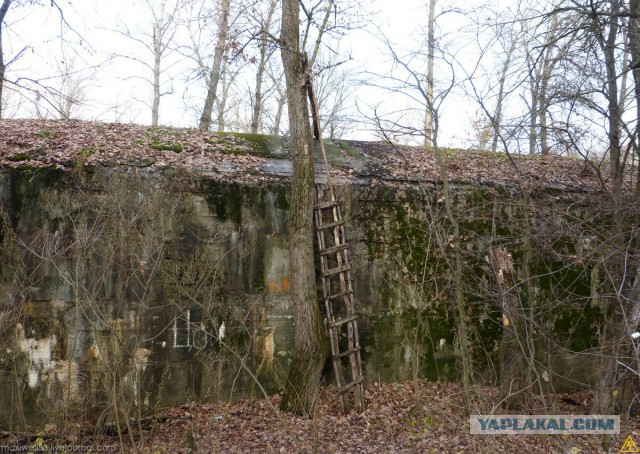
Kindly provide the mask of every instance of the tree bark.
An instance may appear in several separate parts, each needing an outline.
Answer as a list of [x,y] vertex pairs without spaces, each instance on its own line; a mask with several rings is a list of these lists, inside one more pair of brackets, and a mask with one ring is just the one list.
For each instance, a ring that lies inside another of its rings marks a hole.
[[531,105],[529,129],[529,155],[531,156],[535,155],[537,138],[537,117],[538,101],[535,87],[532,81],[532,86],[530,87],[531,101]]
[[5,76],[6,68],[4,60],[4,51],[2,37],[3,39],[4,25],[4,21],[10,5],[13,0],[4,0],[0,9],[0,119],[3,118],[3,92],[5,81]]
[[169,4],[168,0],[146,0],[145,2],[152,16],[152,33],[149,35],[151,39],[151,43],[143,42],[134,37],[127,34],[131,39],[144,43],[143,44],[153,56],[153,64],[147,64],[142,60],[138,60],[152,71],[152,75],[151,86],[152,90],[151,109],[151,124],[153,128],[159,125],[159,113],[161,98],[168,93],[163,93],[161,80],[162,76],[162,67],[163,59],[177,31],[178,12],[182,5],[181,0],[177,0],[169,10],[166,9]]
[[504,405],[510,409],[517,409],[522,406],[524,395],[522,391],[528,388],[530,382],[527,363],[528,353],[522,344],[529,344],[530,339],[526,339],[523,335],[526,331],[523,327],[524,308],[520,307],[518,296],[515,290],[515,272],[512,257],[504,248],[498,247],[488,251],[496,289],[502,308],[502,336],[500,344],[499,366],[500,376],[500,384]]
[[616,289],[618,282],[623,282],[625,246],[620,234],[623,233],[623,212],[622,201],[623,175],[620,134],[621,122],[621,108],[619,103],[617,82],[616,47],[619,28],[619,18],[612,13],[619,13],[621,8],[619,0],[610,0],[612,15],[609,19],[607,36],[597,35],[603,53],[606,70],[606,92],[608,103],[608,139],[611,179],[612,202],[615,208],[613,215],[611,247],[619,252],[608,260],[608,272],[613,278],[613,290],[608,297],[603,298],[605,318],[601,336],[601,375],[595,395],[594,411],[600,414],[610,414],[614,409],[616,402],[614,391],[618,380],[618,361],[621,351],[621,342],[626,333],[619,299],[615,296],[618,292],[622,293],[623,289]]
[[[630,17],[629,22],[629,49],[631,57],[631,65],[634,82],[636,110],[636,137],[634,146],[634,150],[640,159],[640,0],[630,0],[630,12],[636,17]],[[640,177],[637,184],[637,192],[640,193]]]
[[514,50],[518,40],[514,38],[511,43],[501,70],[499,81],[499,88],[495,113],[494,112],[493,127],[494,131],[491,148],[491,152],[497,152],[498,140],[499,140],[502,120],[503,105],[505,97],[505,87],[507,76],[509,71]]
[[541,155],[546,156],[550,155],[550,149],[548,141],[548,137],[547,106],[548,102],[546,94],[548,83],[548,79],[543,76],[541,86],[541,90],[539,94],[540,110],[539,114],[540,128],[540,135]]
[[256,83],[255,96],[251,124],[251,134],[258,134],[259,124],[263,106],[262,97],[262,84],[266,66],[268,47],[267,35],[270,29],[273,15],[277,4],[275,0],[273,0],[270,5],[266,20],[262,25],[260,47],[260,58],[256,75]]
[[[617,38],[619,27],[618,18],[613,15],[610,19],[609,32],[606,40],[603,44],[607,78],[608,116],[609,129],[608,133],[612,186],[614,197],[614,203],[620,203],[620,198],[622,191],[622,172],[620,131],[621,127],[621,110],[619,102],[617,82],[618,78],[616,62]],[[620,5],[618,0],[611,0],[611,7],[613,12],[620,12]]]
[[[153,48],[154,60],[152,89],[153,87],[152,113],[151,127],[157,127],[159,120],[159,110],[161,93],[160,92],[160,84],[161,62],[162,53],[161,24],[156,20],[153,25]],[[161,7],[161,12],[160,17],[164,17],[164,2]]]
[[291,297],[295,321],[295,349],[285,395],[281,405],[282,409],[305,415],[311,415],[316,405],[317,392],[327,351],[327,339],[317,299],[313,239],[313,191],[315,179],[313,151],[307,101],[307,91],[308,71],[306,58],[299,50],[299,17],[298,0],[282,0],[281,53],[286,81],[290,136],[290,148],[293,164],[291,199],[289,215],[289,257],[291,273]]
[[207,89],[207,94],[201,117],[199,123],[199,129],[206,130],[210,128],[212,121],[212,113],[221,72],[222,62],[224,56],[228,31],[228,24],[230,9],[230,0],[220,0],[220,19],[217,39],[212,66]]
[[272,134],[277,135],[281,135],[281,125],[282,115],[284,110],[284,106],[286,102],[286,97],[278,95],[277,102],[277,106],[276,113],[274,119],[274,123],[272,131]]
[[218,96],[216,101],[218,113],[217,120],[217,132],[224,132],[226,124],[225,121],[225,114],[228,92],[227,73],[223,70],[221,75],[222,89],[222,96]]
[[434,124],[433,112],[434,106],[433,104],[434,100],[433,96],[434,86],[434,71],[435,49],[435,8],[437,0],[430,0],[429,3],[428,28],[427,35],[428,45],[427,68],[427,105],[425,115],[425,147],[433,147]]
[[533,55],[528,49],[527,53],[528,67],[530,76],[531,106],[529,155],[534,155],[539,138],[541,155],[549,155],[551,151],[549,144],[548,112],[552,101],[549,97],[549,88],[557,64],[562,60],[568,58],[567,51],[568,45],[576,39],[575,33],[568,37],[568,41],[558,47],[558,36],[559,24],[557,15],[552,14],[549,27],[544,33],[545,38],[542,50],[539,56]]
[[467,320],[467,307],[464,294],[464,280],[463,259],[461,251],[461,238],[459,225],[453,211],[454,197],[450,189],[448,166],[444,152],[439,148],[438,143],[439,120],[438,116],[434,116],[433,149],[435,157],[441,172],[443,187],[443,193],[446,215],[452,227],[453,239],[446,242],[453,246],[454,259],[453,266],[448,262],[453,271],[456,335],[456,354],[461,374],[462,397],[463,403],[463,412],[469,415],[471,408],[470,391],[471,387],[472,367],[471,348],[469,340],[469,332]]
[[558,27],[557,15],[553,15],[551,19],[551,23],[549,35],[545,42],[545,48],[543,52],[543,56],[542,69],[540,73],[539,88],[540,90],[538,94],[539,100],[540,137],[541,155],[550,155],[550,147],[548,141],[548,132],[547,112],[549,108],[548,89],[552,71],[558,58],[552,56],[552,51]]

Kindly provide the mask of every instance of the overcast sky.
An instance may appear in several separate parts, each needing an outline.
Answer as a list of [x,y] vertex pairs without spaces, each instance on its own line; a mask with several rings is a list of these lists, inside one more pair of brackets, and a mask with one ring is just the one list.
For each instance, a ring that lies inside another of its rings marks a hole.
[[[58,0],[68,26],[62,24],[58,11],[47,2],[42,6],[22,6],[10,11],[8,18],[11,27],[5,43],[5,50],[10,58],[27,45],[27,51],[10,67],[9,80],[21,76],[36,79],[45,84],[56,85],[58,76],[68,66],[84,80],[85,98],[76,115],[78,119],[150,124],[150,101],[149,72],[141,65],[125,57],[149,59],[140,46],[115,32],[127,28],[134,34],[149,30],[150,13],[142,3],[129,0]],[[383,34],[402,52],[418,48],[425,40],[423,31],[427,18],[426,0],[362,0],[362,11],[369,13],[365,27],[347,33],[339,39],[330,41],[332,47],[353,59],[341,67],[350,71],[354,84],[347,108],[353,118],[360,120],[375,106],[382,111],[401,110],[410,106],[410,100],[372,87],[362,82],[383,75],[390,74],[390,60],[384,44],[380,39]],[[160,120],[162,124],[183,127],[196,127],[199,104],[204,95],[203,82],[193,80],[192,63],[175,53],[166,58],[165,87],[172,92],[162,98]],[[455,90],[447,100],[441,115],[441,146],[468,146],[471,133],[471,120],[478,108]],[[47,110],[46,99],[41,99],[35,104],[10,93],[5,116],[32,117],[45,114]],[[454,12],[439,17],[440,33],[445,37],[465,27],[468,19]],[[356,123],[349,128],[346,137],[367,140],[375,138],[369,125]],[[246,70],[245,80],[240,79],[238,91],[251,90],[253,70]],[[449,78],[446,65],[437,75],[445,79]],[[447,8],[454,8],[459,1],[447,1]],[[412,120],[417,127],[422,119],[417,116]],[[466,1],[463,5],[468,8],[473,2]],[[186,38],[179,34],[175,40]],[[457,52],[465,52],[463,45]],[[34,100],[33,92],[28,99]]]

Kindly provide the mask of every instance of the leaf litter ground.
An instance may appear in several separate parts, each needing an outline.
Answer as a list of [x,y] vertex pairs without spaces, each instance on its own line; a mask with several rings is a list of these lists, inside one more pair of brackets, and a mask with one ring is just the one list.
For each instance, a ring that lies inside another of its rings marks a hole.
[[[161,411],[155,423],[145,432],[144,441],[138,445],[144,453],[200,452],[241,453],[440,453],[580,453],[605,452],[602,447],[602,436],[592,435],[469,435],[469,418],[463,414],[460,387],[455,383],[417,382],[408,381],[400,383],[375,383],[365,387],[366,409],[362,414],[343,415],[333,387],[323,388],[320,393],[318,410],[312,419],[277,411],[281,395],[229,403],[205,404],[190,404]],[[496,409],[494,413],[561,414],[589,414],[590,398],[587,393],[555,396],[556,407],[545,411],[533,402],[527,411],[511,411]],[[496,388],[482,388],[474,391],[473,414],[489,414],[500,400]],[[609,452],[619,452],[628,434],[640,441],[640,425],[633,419],[622,418],[622,434],[612,436]]]

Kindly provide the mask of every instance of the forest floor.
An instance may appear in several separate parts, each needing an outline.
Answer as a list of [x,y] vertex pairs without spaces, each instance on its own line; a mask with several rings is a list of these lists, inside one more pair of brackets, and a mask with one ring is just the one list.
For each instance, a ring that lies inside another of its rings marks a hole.
[[[163,410],[145,433],[144,442],[137,444],[141,452],[150,453],[188,452],[209,453],[439,453],[561,453],[619,452],[630,434],[640,446],[640,424],[637,418],[622,418],[621,434],[611,436],[609,450],[604,450],[601,435],[470,435],[469,417],[463,415],[460,389],[457,384],[420,381],[416,384],[412,382],[372,384],[365,387],[366,409],[362,414],[343,415],[334,388],[323,388],[319,397],[319,404],[315,418],[304,418],[277,411],[282,396],[276,395],[267,399],[257,398],[234,403],[194,404]],[[554,397],[555,406],[546,412],[539,408],[532,408],[526,412],[511,412],[534,414],[588,414],[591,401],[587,393],[559,396]],[[495,388],[482,388],[475,391],[473,399],[474,414],[488,414],[499,401],[498,392]],[[502,409],[495,413],[509,413]]]
[[[632,449],[622,449],[629,434],[640,447],[640,421],[636,418],[621,417],[621,434],[611,436],[609,448],[604,451],[602,435],[470,435],[469,416],[464,416],[459,385],[452,383],[408,382],[375,384],[365,386],[366,410],[361,414],[343,414],[334,387],[321,388],[316,414],[310,419],[278,411],[281,395],[229,403],[204,404],[195,403],[159,410],[153,417],[143,418],[143,424],[131,423],[132,432],[121,431],[120,437],[113,428],[109,436],[103,428],[99,437],[84,428],[80,434],[40,434],[19,439],[16,434],[0,433],[0,447],[25,448],[39,444],[93,447],[93,452],[190,453],[489,453],[598,453],[639,452]],[[478,388],[473,393],[472,414],[573,414],[588,415],[592,400],[587,392],[545,398],[550,408],[546,411],[535,401],[529,403],[528,411],[500,410],[498,389],[493,388]],[[32,452],[53,452],[53,450],[36,449]]]

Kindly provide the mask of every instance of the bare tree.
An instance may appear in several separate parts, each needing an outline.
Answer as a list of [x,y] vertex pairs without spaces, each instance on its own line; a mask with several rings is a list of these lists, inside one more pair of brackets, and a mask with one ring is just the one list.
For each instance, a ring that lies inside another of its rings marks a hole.
[[[447,69],[448,80],[441,85],[440,89],[430,93],[423,68],[425,63],[418,52],[409,52],[403,55],[398,52],[388,39],[384,40],[393,65],[392,71],[379,77],[379,84],[398,96],[402,96],[409,100],[412,112],[418,113],[421,118],[423,112],[428,111],[432,114],[433,127],[430,143],[439,168],[442,181],[442,199],[449,225],[437,230],[438,241],[451,273],[451,280],[448,285],[451,291],[453,304],[452,310],[456,325],[456,357],[460,367],[464,408],[465,413],[470,411],[470,394],[472,371],[472,363],[470,339],[467,316],[468,309],[464,293],[464,280],[463,259],[461,247],[462,235],[457,215],[454,211],[454,196],[452,192],[449,175],[449,166],[445,151],[439,146],[440,114],[445,101],[458,83],[451,56],[444,53],[440,56],[442,67]],[[375,110],[372,120],[383,139],[393,145],[395,136],[408,136],[422,139],[420,143],[425,143],[426,130],[424,125],[412,125],[412,116],[402,116],[393,111],[383,116]]]
[[[521,19],[522,27],[525,31],[522,35],[522,44],[526,50],[527,80],[529,87],[529,155],[535,154],[538,146],[542,155],[549,155],[553,149],[549,141],[554,128],[549,124],[549,119],[554,103],[560,102],[568,94],[566,90],[567,86],[564,82],[566,74],[561,72],[562,61],[568,59],[569,50],[579,35],[578,30],[572,26],[572,17],[561,18],[557,15],[549,15],[547,20],[537,26],[530,27],[533,19],[525,14]],[[541,13],[535,9],[527,15],[535,17]],[[550,4],[551,9],[561,4],[561,0]],[[529,33],[529,27],[533,30]]]
[[276,76],[274,69],[272,68],[267,70],[267,74],[275,90],[275,96],[276,108],[273,117],[273,124],[271,128],[271,134],[278,135],[282,134],[281,125],[285,105],[287,101],[286,88],[283,84],[283,79],[284,75],[280,71]]
[[[7,52],[5,45],[7,34],[11,28],[11,24],[7,21],[7,16],[10,10],[28,5],[35,6],[42,4],[40,0],[3,0],[0,6],[0,118],[2,118],[3,110],[3,93],[9,81],[7,79],[7,69],[14,63],[24,55],[25,51],[30,47],[27,45],[23,46],[19,51],[15,52],[12,57],[8,59]],[[57,9],[60,15],[62,25],[69,26],[62,13],[62,9],[58,5],[55,0],[51,0],[51,7]],[[16,89],[22,88],[17,81],[10,81],[11,85]],[[37,84],[36,80],[27,80],[30,82]]]
[[[37,97],[34,103],[38,117],[42,118],[46,118],[52,115],[56,116],[60,119],[67,120],[71,119],[77,116],[79,110],[87,101],[89,84],[91,79],[95,73],[96,68],[78,66],[77,61],[77,57],[66,58],[63,56],[61,60],[57,62],[57,74],[51,78],[49,83],[42,82],[42,87],[45,91],[45,96]],[[40,108],[40,102],[44,104]]]
[[[629,19],[629,29],[628,36],[629,50],[631,57],[631,62],[630,67],[633,73],[636,111],[636,118],[640,120],[640,0],[630,0],[629,5],[631,15]],[[636,122],[634,147],[636,155],[640,158],[640,123]],[[640,181],[639,179],[637,189],[640,190]]]
[[0,118],[2,118],[3,108],[3,91],[5,79],[6,67],[4,50],[3,43],[3,39],[5,24],[5,20],[10,6],[13,0],[3,0],[2,6],[0,6]]
[[[91,46],[86,40],[67,20],[63,10],[56,0],[45,1],[41,0],[1,0],[0,7],[0,119],[6,112],[6,102],[9,90],[11,92],[15,111],[19,111],[20,106],[42,104],[47,116],[53,111],[64,118],[63,106],[58,103],[65,96],[63,88],[69,92],[69,82],[64,83],[59,80],[65,74],[72,74],[77,79],[84,70],[63,68],[70,61],[63,57],[63,65],[57,64],[57,71],[45,73],[38,71],[37,66],[28,66],[28,54],[38,55],[51,40],[56,40],[63,55],[73,55],[74,59]],[[22,22],[27,16],[40,11],[52,15],[60,23],[55,35],[38,33],[32,34],[23,30],[28,21]],[[39,63],[43,62],[51,68],[49,55],[60,55],[56,52],[49,52],[38,56]],[[27,63],[18,67],[13,66],[18,62],[27,60]],[[74,108],[78,106],[79,102],[71,102]],[[80,95],[76,88],[74,95]],[[14,17],[13,23],[7,18]],[[75,96],[66,96],[67,100]]]
[[157,12],[149,0],[145,0],[153,18],[152,48],[153,60],[153,78],[152,85],[153,91],[151,112],[152,114],[151,126],[157,126],[159,121],[160,102],[161,96],[167,93],[161,91],[162,60],[167,52],[176,32],[177,13],[181,5],[181,1],[176,1],[171,11],[167,11],[167,2],[163,0],[159,6],[159,10]]
[[219,19],[217,37],[214,55],[211,68],[208,74],[207,93],[204,104],[198,127],[202,130],[208,130],[212,122],[212,113],[217,93],[218,84],[221,76],[221,72],[224,54],[225,54],[229,29],[230,0],[219,0]]
[[[511,118],[507,110],[507,99],[522,87],[526,71],[523,61],[523,55],[519,51],[523,43],[523,27],[518,26],[522,13],[519,7],[515,12],[507,12],[481,9],[471,30],[473,34],[478,54],[474,59],[473,64],[460,64],[461,70],[467,74],[465,87],[470,87],[469,96],[477,102],[483,117],[482,122],[486,121],[491,127],[490,151],[497,152],[500,144],[506,151],[507,145],[511,145],[521,129],[526,113],[522,114],[520,118]],[[506,136],[510,140],[503,141]]]
[[434,76],[434,67],[436,46],[435,37],[436,16],[435,11],[437,0],[429,0],[429,5],[427,23],[427,107],[425,113],[425,139],[424,143],[425,147],[429,147],[433,146],[433,125],[434,121],[432,108],[433,104]]
[[283,409],[304,414],[312,414],[316,404],[318,388],[327,351],[327,338],[317,299],[313,239],[313,190],[315,178],[314,158],[307,100],[307,86],[309,74],[308,62],[304,52],[300,49],[299,12],[298,0],[282,0],[282,27],[280,39],[281,53],[286,81],[289,118],[289,132],[291,139],[291,155],[293,163],[291,198],[289,217],[289,267],[297,272],[292,274],[291,287],[291,296],[295,320],[295,351],[285,395],[281,405]]
[[[596,237],[599,244],[592,257],[588,258],[592,282],[592,297],[602,308],[603,321],[599,329],[600,374],[595,392],[594,412],[604,414],[619,411],[624,398],[618,390],[623,389],[630,367],[624,361],[638,361],[638,351],[631,348],[630,334],[637,329],[640,317],[636,302],[640,293],[640,264],[636,230],[631,207],[637,204],[636,195],[627,191],[630,168],[629,157],[635,141],[638,119],[636,115],[625,115],[628,105],[626,79],[628,69],[626,43],[628,39],[632,69],[634,64],[634,16],[625,2],[618,0],[554,3],[550,11],[541,11],[527,22],[533,28],[540,26],[536,21],[548,21],[545,33],[537,46],[538,61],[528,63],[536,92],[530,114],[540,119],[530,123],[532,130],[539,126],[541,137],[544,131],[553,131],[557,140],[581,156],[587,157],[594,143],[602,145],[607,161],[603,169],[588,161],[584,164],[602,176],[602,188],[608,196],[610,205],[606,208],[607,228],[599,229]],[[551,147],[546,138],[540,137],[542,151],[547,154]],[[551,92],[554,68],[563,70]],[[585,131],[582,137],[575,132],[579,122]],[[547,115],[553,125],[547,125]],[[637,8],[637,3],[628,6]]]
[[[235,62],[226,61],[221,71],[221,77],[220,81],[221,87],[215,101],[217,117],[216,120],[218,132],[223,132],[229,128],[233,131],[247,131],[248,129],[244,116],[239,111],[242,106],[245,99],[243,96],[237,93],[237,85],[236,80],[242,76],[242,72],[246,65],[242,64],[232,64]],[[232,119],[228,118],[228,112],[235,109],[237,113]],[[234,92],[233,88],[236,88],[236,92]]]
[[491,146],[491,151],[496,153],[499,140],[499,132],[502,125],[504,104],[506,97],[506,85],[510,70],[513,63],[514,53],[517,47],[519,39],[518,35],[509,37],[503,43],[504,34],[499,32],[499,41],[501,41],[501,54],[504,55],[501,67],[498,76],[498,89],[496,95],[496,104],[492,122],[494,131]]
[[[603,57],[606,74],[604,93],[607,103],[609,160],[612,183],[612,201],[618,209],[622,209],[624,159],[621,140],[623,106],[619,104],[618,89],[618,68],[616,54],[620,29],[620,18],[616,16],[623,10],[619,0],[610,0],[605,11],[594,11],[600,13],[592,20],[600,26],[595,31],[595,40]],[[603,345],[602,374],[596,396],[596,411],[604,413],[614,411],[615,405],[614,389],[618,380],[618,367],[617,362],[621,353],[622,338],[627,332],[626,327],[620,323],[624,317],[622,313],[629,309],[621,304],[616,297],[607,299],[606,309],[609,314],[605,315],[607,321],[602,341]],[[623,274],[628,272],[620,261],[621,257],[617,260],[613,260],[611,271],[624,284]],[[614,215],[613,234],[623,233],[622,212],[616,211]],[[624,250],[624,244],[619,244],[619,250]],[[586,11],[594,10],[585,4]],[[623,292],[623,287],[619,287],[619,292]],[[606,18],[602,13],[608,13]]]
[[347,113],[354,98],[355,79],[353,71],[344,66],[350,61],[347,57],[342,57],[337,53],[340,49],[333,49],[326,52],[320,52],[316,63],[317,69],[314,75],[314,88],[316,93],[320,117],[320,128],[324,136],[332,138],[340,138],[349,128],[353,124],[352,119]]
[[263,83],[267,66],[267,61],[273,53],[274,48],[269,45],[269,36],[277,4],[277,1],[271,0],[265,18],[260,18],[259,47],[259,52],[258,63],[256,71],[255,92],[253,98],[253,105],[251,121],[251,133],[255,134],[259,131],[260,119],[264,107],[263,95]]
[[172,88],[164,89],[165,83],[161,80],[165,71],[165,58],[175,51],[174,38],[178,30],[178,12],[184,4],[182,0],[163,0],[159,3],[149,0],[142,0],[142,3],[149,14],[151,19],[148,31],[138,32],[131,31],[128,27],[115,31],[130,40],[140,45],[145,52],[146,56],[138,56],[134,53],[127,52],[116,56],[134,61],[147,69],[151,77],[145,77],[133,76],[149,83],[151,90],[151,100],[148,104],[151,111],[151,125],[156,127],[159,123],[161,97],[171,93]]
[[547,122],[548,118],[549,103],[548,94],[549,84],[555,64],[563,54],[558,51],[554,57],[553,53],[556,48],[553,44],[556,38],[558,31],[558,23],[557,16],[551,16],[550,25],[546,40],[541,57],[542,61],[535,64],[529,74],[533,75],[531,83],[531,124],[532,126],[530,142],[530,154],[534,154],[535,150],[536,126],[536,119],[539,118],[540,124],[540,137],[541,155],[547,155],[551,152],[548,141],[548,126]]

